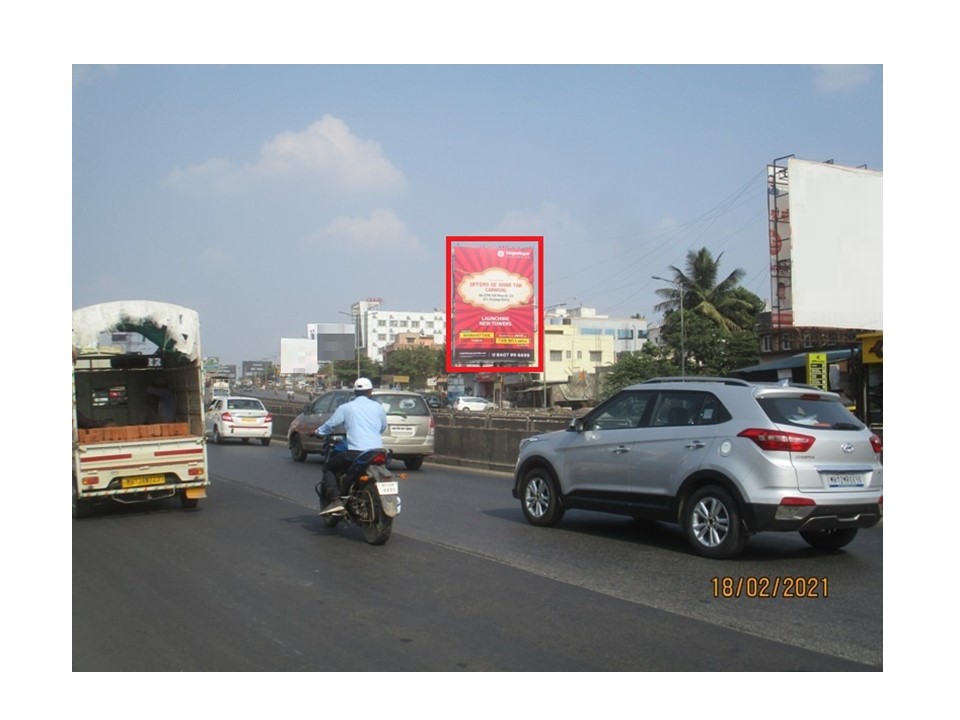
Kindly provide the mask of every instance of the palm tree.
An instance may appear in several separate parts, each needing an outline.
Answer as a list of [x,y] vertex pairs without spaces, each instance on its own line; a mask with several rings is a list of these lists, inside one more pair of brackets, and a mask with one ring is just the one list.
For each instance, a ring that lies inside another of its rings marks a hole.
[[657,289],[656,293],[665,300],[654,307],[659,312],[680,310],[682,297],[683,311],[696,314],[714,321],[724,335],[743,330],[744,320],[752,316],[753,306],[738,290],[740,281],[746,272],[739,268],[730,273],[722,282],[716,283],[722,252],[714,259],[707,248],[703,248],[698,252],[688,251],[685,272],[674,266],[668,266],[674,275],[674,287]]

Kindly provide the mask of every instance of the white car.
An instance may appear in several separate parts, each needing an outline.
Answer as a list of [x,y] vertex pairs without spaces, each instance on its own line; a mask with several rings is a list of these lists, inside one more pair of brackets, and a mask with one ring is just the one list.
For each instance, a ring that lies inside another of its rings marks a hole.
[[269,445],[272,435],[272,417],[259,399],[251,397],[229,396],[213,399],[207,406],[205,414],[205,434],[213,439],[214,443],[220,444],[227,439],[239,439],[246,443],[252,438],[258,438],[263,446]]
[[454,409],[458,411],[483,411],[497,409],[494,404],[484,398],[472,396],[461,396],[455,402]]

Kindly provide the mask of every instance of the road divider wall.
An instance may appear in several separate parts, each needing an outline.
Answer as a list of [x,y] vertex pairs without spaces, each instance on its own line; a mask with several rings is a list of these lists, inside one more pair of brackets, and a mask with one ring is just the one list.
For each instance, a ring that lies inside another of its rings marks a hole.
[[[445,464],[512,472],[516,460],[521,439],[540,433],[565,429],[573,416],[565,410],[535,414],[517,410],[475,413],[441,410],[434,411],[435,429],[435,454],[426,461]],[[290,424],[303,407],[302,403],[264,399],[264,403],[273,417],[273,434],[275,438],[286,440],[286,434]]]

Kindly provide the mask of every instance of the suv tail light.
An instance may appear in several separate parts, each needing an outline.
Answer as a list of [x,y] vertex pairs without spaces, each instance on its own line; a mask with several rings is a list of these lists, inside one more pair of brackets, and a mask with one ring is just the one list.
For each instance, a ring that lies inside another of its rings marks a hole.
[[769,451],[804,452],[809,450],[815,442],[815,437],[783,431],[757,428],[749,428],[740,432],[737,436],[748,438],[758,445],[761,449]]

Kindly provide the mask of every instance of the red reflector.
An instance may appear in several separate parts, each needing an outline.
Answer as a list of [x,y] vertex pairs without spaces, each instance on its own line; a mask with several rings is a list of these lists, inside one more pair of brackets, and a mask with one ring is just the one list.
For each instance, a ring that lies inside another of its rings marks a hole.
[[780,505],[785,506],[811,506],[816,505],[815,501],[809,498],[799,497],[786,497],[780,500]]
[[815,438],[801,434],[781,431],[756,428],[752,428],[741,431],[737,436],[748,438],[764,450],[775,451],[803,452],[809,450],[815,442]]
[[188,468],[188,475],[193,476],[199,476],[204,474],[204,470],[200,466],[195,468]]

